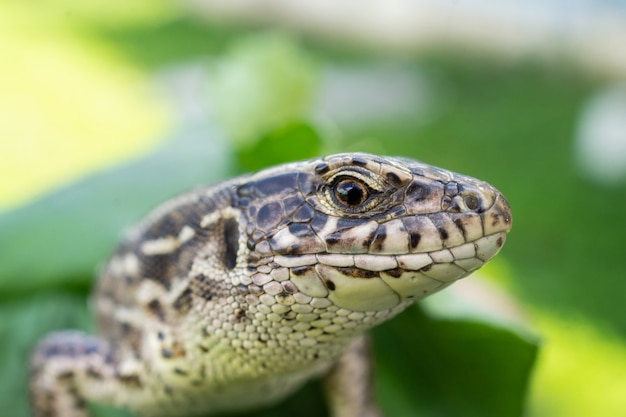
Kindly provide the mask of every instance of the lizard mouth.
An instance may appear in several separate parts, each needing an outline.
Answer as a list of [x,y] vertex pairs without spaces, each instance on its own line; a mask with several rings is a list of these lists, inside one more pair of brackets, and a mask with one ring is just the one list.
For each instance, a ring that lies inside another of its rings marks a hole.
[[431,252],[396,255],[380,254],[346,254],[324,253],[301,255],[276,255],[273,260],[277,265],[288,269],[291,282],[303,293],[312,297],[326,297],[338,307],[356,311],[386,310],[405,302],[417,300],[442,289],[479,268],[499,251],[506,239],[506,232],[498,232],[480,238],[472,242]]

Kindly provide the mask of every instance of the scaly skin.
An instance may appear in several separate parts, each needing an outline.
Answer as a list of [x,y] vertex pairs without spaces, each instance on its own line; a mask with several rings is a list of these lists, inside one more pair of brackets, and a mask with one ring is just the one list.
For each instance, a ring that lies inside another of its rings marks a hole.
[[392,317],[416,301],[475,271],[499,251],[511,226],[510,208],[500,193],[484,182],[410,160],[361,154],[342,154],[285,165],[183,195],[163,205],[130,233],[102,270],[92,300],[99,326],[97,337],[73,331],[55,333],[42,340],[32,357],[30,388],[33,412],[36,417],[87,417],[85,401],[101,402],[127,408],[142,416],[180,416],[243,410],[278,402],[313,377],[326,375],[326,390],[334,417],[380,416],[369,394],[369,371],[363,334],[370,328]]

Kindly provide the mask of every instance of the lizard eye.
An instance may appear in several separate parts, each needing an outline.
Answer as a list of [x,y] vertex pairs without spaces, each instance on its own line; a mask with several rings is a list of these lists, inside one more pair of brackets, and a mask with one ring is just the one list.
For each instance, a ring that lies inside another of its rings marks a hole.
[[336,201],[341,205],[348,208],[355,208],[366,202],[369,197],[369,192],[366,185],[352,178],[344,178],[337,181],[333,187],[333,193]]
[[320,178],[323,182],[320,189],[323,198],[319,201],[335,215],[360,217],[365,213],[375,209],[394,188],[387,185],[379,175],[373,172],[357,167],[350,167],[350,169],[339,169],[327,176]]

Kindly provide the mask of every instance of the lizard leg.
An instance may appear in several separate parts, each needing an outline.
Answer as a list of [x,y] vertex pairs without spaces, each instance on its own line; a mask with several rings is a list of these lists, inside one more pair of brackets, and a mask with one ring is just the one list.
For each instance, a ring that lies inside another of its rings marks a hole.
[[352,342],[336,363],[324,380],[324,388],[332,417],[383,417],[374,401],[372,393],[372,368],[368,350],[368,344],[365,336],[361,336]]
[[98,392],[98,387],[104,388],[103,380],[114,378],[116,373],[113,353],[108,343],[99,338],[75,331],[65,331],[51,334],[42,341],[36,348],[31,358],[29,390],[32,412],[35,417],[89,417],[85,399],[92,397],[92,392]]

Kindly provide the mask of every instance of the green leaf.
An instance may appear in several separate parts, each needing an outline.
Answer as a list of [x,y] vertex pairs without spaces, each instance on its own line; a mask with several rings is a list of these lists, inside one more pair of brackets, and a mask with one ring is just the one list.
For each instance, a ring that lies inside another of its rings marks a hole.
[[143,159],[89,176],[68,187],[58,190],[30,204],[0,215],[0,299],[6,299],[13,295],[53,288],[87,288],[97,265],[109,255],[126,227],[136,222],[157,205],[181,192],[202,184],[215,182],[229,173],[230,167],[228,147],[205,126],[190,126],[186,131],[176,132],[176,138],[165,142],[164,146]]
[[529,377],[537,352],[537,345],[505,328],[498,328],[480,321],[443,320],[430,316],[415,306],[374,331],[377,371],[377,391],[383,408],[388,415],[429,417],[467,417],[478,416],[483,417],[522,416]]
[[215,104],[216,120],[239,146],[248,146],[256,141],[259,137],[305,117],[311,102],[317,77],[316,65],[312,57],[305,52],[292,37],[276,32],[270,32],[245,38],[234,44],[220,62],[212,70],[214,84],[210,86]]
[[240,149],[237,153],[239,163],[244,171],[256,171],[267,166],[271,166],[294,161],[307,159],[319,155],[322,145],[322,141],[316,130],[310,125],[303,123],[292,123],[275,130],[261,137],[259,141],[246,148]]

